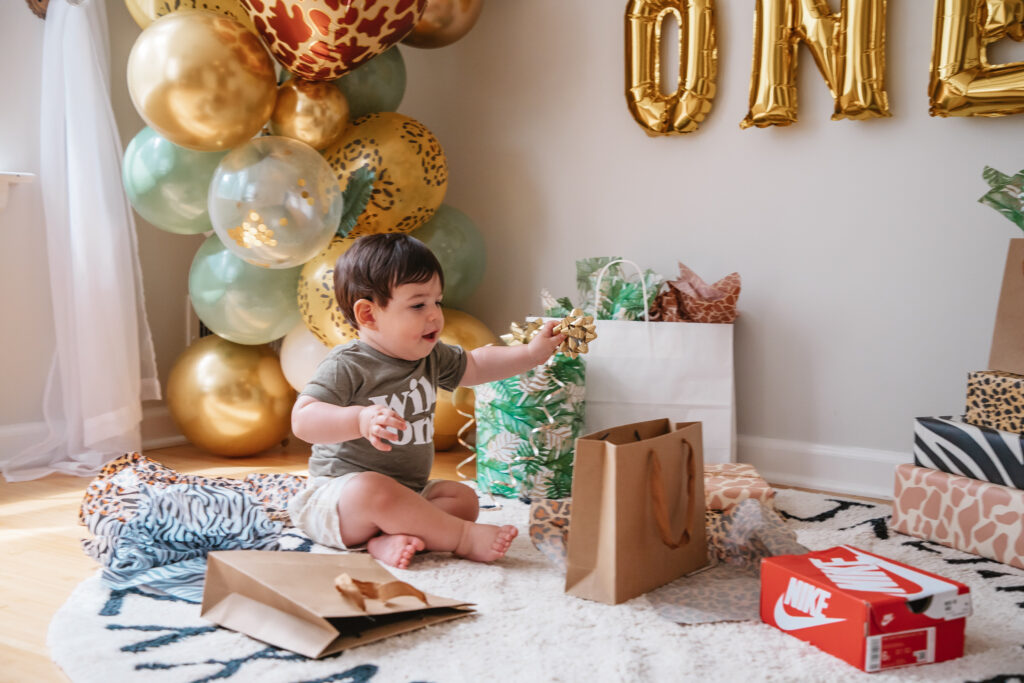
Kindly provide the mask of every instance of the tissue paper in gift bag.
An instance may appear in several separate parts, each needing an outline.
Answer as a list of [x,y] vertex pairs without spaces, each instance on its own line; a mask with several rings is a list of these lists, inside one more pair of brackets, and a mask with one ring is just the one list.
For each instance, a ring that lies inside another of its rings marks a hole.
[[224,551],[209,553],[201,616],[219,625],[245,634],[264,642],[314,659],[429,625],[465,616],[473,612],[471,603],[425,594],[406,583],[399,581],[371,557],[363,554],[313,554],[297,552],[248,551]]

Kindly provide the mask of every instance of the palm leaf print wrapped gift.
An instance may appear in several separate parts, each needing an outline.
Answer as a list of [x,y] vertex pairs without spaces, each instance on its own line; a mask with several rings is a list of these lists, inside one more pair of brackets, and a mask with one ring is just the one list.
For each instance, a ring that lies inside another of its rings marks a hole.
[[[565,498],[571,494],[574,442],[583,430],[585,401],[583,360],[577,354],[557,352],[544,364],[520,375],[477,386],[475,408],[476,426],[477,482],[481,490],[505,497],[542,498]],[[542,323],[538,321],[524,326],[513,324],[511,334],[501,337],[508,344],[525,343]]]

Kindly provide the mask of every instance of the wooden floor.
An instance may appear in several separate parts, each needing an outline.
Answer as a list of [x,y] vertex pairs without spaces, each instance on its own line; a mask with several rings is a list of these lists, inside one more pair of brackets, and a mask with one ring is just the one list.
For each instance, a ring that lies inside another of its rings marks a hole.
[[[9,483],[0,478],[0,638],[0,683],[63,681],[67,680],[50,659],[46,645],[46,633],[50,619],[76,585],[96,572],[99,565],[82,551],[79,541],[89,534],[79,525],[77,516],[83,493],[90,479],[59,475],[52,475],[36,481]],[[308,444],[295,440],[285,446],[249,458],[224,458],[204,453],[191,446],[174,447],[145,452],[147,456],[183,473],[201,473],[213,476],[243,477],[252,472],[305,473],[309,451]],[[455,467],[469,454],[464,450],[437,453],[432,478],[460,479]],[[472,463],[460,468],[463,476],[475,478],[475,467]]]
[[[97,571],[99,565],[82,551],[79,541],[89,535],[78,521],[78,509],[89,479],[62,475],[52,475],[40,480],[10,483],[0,478],[0,645],[0,683],[68,681],[50,659],[46,645],[46,632],[52,616],[76,586]],[[190,446],[167,448],[145,452],[147,456],[180,472],[233,477],[242,477],[253,472],[277,472],[305,474],[309,450],[308,444],[293,439],[288,445],[249,458],[224,458],[204,453]],[[437,453],[432,478],[459,479],[455,466],[469,454],[465,450]],[[472,463],[460,469],[466,477],[475,478],[475,468]]]

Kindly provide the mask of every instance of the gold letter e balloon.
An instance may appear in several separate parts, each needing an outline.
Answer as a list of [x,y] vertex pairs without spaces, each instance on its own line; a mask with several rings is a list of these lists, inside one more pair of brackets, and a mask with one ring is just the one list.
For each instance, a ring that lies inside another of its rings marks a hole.
[[1002,116],[1024,112],[1024,62],[990,65],[987,58],[987,45],[1007,36],[1019,41],[1024,39],[1024,2],[1020,0],[936,0],[930,90],[931,116]]
[[[630,0],[626,12],[626,97],[630,112],[647,134],[652,136],[690,133],[695,131],[708,114],[716,91],[717,51],[713,0]],[[679,53],[679,76],[676,91],[664,95],[661,87],[660,60],[663,22],[670,15],[674,16],[680,28],[678,49]]]

